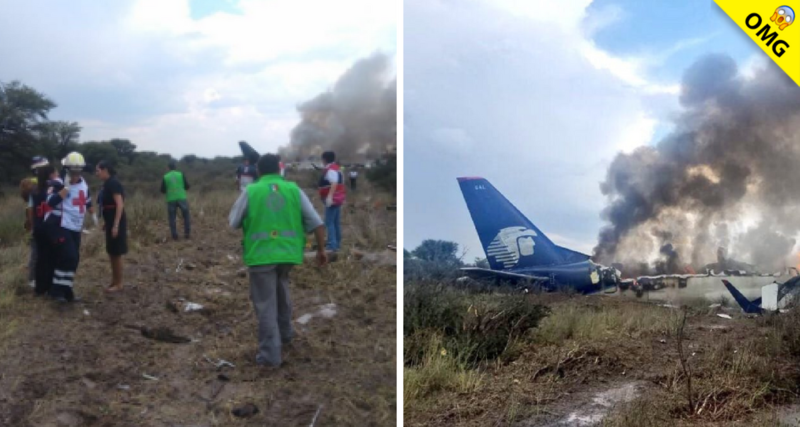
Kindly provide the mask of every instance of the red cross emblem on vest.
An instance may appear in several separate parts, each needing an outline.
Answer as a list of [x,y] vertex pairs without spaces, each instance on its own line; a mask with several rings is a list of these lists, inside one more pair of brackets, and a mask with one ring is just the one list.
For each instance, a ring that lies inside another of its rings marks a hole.
[[37,217],[42,218],[44,217],[46,213],[50,212],[53,210],[46,201],[44,201],[40,203],[40,204],[36,209],[36,213]]
[[87,200],[85,194],[83,190],[80,190],[79,193],[78,197],[72,201],[72,205],[75,206],[79,206],[79,212],[84,215]]

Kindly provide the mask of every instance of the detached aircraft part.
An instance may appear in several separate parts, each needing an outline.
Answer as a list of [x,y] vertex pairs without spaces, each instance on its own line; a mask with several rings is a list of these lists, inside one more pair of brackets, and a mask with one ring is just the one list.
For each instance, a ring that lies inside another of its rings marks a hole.
[[744,312],[750,314],[761,314],[765,311],[777,311],[779,307],[780,302],[784,300],[788,295],[796,293],[800,291],[800,276],[796,276],[789,279],[782,284],[775,283],[761,287],[762,296],[753,300],[747,298],[732,284],[727,280],[722,280],[724,285]]

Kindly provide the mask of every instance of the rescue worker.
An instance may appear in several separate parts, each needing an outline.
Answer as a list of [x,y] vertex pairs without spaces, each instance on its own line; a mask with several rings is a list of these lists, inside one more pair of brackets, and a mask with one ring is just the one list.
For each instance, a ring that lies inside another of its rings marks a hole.
[[323,168],[323,174],[319,181],[318,185],[319,193],[325,205],[325,224],[327,231],[327,236],[326,249],[333,251],[338,251],[341,244],[340,214],[341,208],[345,201],[346,193],[342,173],[339,166],[335,161],[335,153],[331,151],[327,151],[322,154]]
[[55,253],[54,275],[50,294],[59,302],[71,302],[75,300],[74,287],[75,276],[80,262],[80,255],[81,235],[86,212],[93,213],[91,195],[87,184],[80,174],[86,166],[83,156],[77,152],[72,152],[63,160],[62,164],[69,172],[69,177],[62,188],[54,187],[54,191],[48,195],[47,203],[53,209],[46,214],[46,221],[48,225],[53,227],[53,241]]
[[234,204],[229,216],[229,223],[232,229],[243,228],[244,261],[248,268],[250,280],[250,295],[258,321],[258,351],[256,357],[256,364],[274,367],[280,366],[282,362],[281,350],[283,345],[289,344],[294,336],[292,325],[292,310],[289,292],[289,274],[293,266],[303,263],[306,234],[313,231],[317,242],[316,262],[321,266],[327,264],[327,257],[323,248],[324,240],[323,224],[308,198],[295,183],[286,181],[280,176],[279,161],[277,155],[267,154],[258,159],[257,166],[260,177],[257,182],[247,187]]
[[37,189],[29,195],[29,205],[32,215],[31,219],[33,235],[37,249],[37,254],[34,267],[35,275],[34,291],[36,296],[47,295],[52,286],[55,257],[52,227],[46,226],[45,216],[51,209],[47,202],[47,198],[52,192],[52,184],[56,182],[61,184],[57,171],[53,166],[48,164],[37,169]]
[[244,191],[246,186],[254,182],[256,178],[257,173],[255,165],[251,165],[249,159],[245,158],[242,165],[237,168],[237,187],[240,191]]
[[173,240],[177,240],[178,236],[176,226],[176,220],[177,210],[180,209],[184,224],[184,237],[189,240],[191,233],[191,221],[186,192],[190,187],[187,179],[181,172],[176,170],[176,161],[171,159],[168,165],[169,171],[163,178],[161,186],[161,192],[166,195],[168,211],[168,217],[171,236]]
[[35,288],[36,267],[37,253],[37,244],[33,235],[34,211],[31,198],[38,189],[38,175],[37,171],[42,167],[49,165],[49,161],[44,157],[40,156],[36,156],[32,158],[31,170],[34,177],[24,178],[20,184],[21,195],[26,204],[26,214],[24,228],[27,232],[31,233],[30,238],[30,250],[28,266],[28,281],[31,288]]
[[104,183],[98,199],[99,210],[104,221],[104,226],[106,245],[106,251],[109,256],[112,272],[112,284],[104,290],[109,293],[121,291],[123,287],[123,267],[122,256],[128,252],[127,241],[127,222],[124,210],[124,201],[125,195],[123,186],[116,177],[116,170],[108,161],[100,161],[96,168],[96,174]]
[[358,171],[354,169],[349,172],[350,184],[351,190],[355,191],[356,189],[357,180],[358,176]]

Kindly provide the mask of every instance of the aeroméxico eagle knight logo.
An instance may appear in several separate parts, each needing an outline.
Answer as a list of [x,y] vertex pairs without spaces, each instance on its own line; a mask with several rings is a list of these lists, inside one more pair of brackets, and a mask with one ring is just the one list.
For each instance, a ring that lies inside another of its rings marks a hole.
[[519,226],[503,228],[492,241],[488,247],[487,255],[494,257],[496,261],[503,264],[504,268],[510,268],[514,266],[518,263],[521,256],[532,256],[534,252],[535,243],[533,238],[538,236],[535,231]]

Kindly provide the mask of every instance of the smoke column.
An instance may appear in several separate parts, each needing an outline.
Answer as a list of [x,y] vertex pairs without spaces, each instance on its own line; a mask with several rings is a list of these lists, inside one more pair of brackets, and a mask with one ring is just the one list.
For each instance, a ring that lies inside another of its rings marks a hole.
[[752,263],[765,270],[796,264],[797,260],[790,257],[800,225],[800,182],[795,173],[800,165],[800,88],[773,63],[749,76],[742,76],[732,58],[721,55],[709,55],[698,60],[684,72],[680,100],[683,110],[676,120],[674,132],[654,146],[641,147],[629,154],[617,154],[600,189],[610,202],[601,215],[609,224],[600,232],[598,244],[594,250],[594,260],[605,263],[619,262],[632,267],[645,263],[653,268],[682,272],[681,263],[700,267],[715,260],[718,246],[728,247],[730,258]]
[[333,88],[299,105],[298,110],[301,116],[301,122],[291,131],[291,144],[281,150],[282,156],[289,161],[304,160],[311,156],[318,157],[324,151],[332,150],[337,154],[337,158],[346,161],[362,160],[377,157],[396,146],[396,77],[390,79],[390,60],[385,54],[377,53],[358,61],[338,79]]

